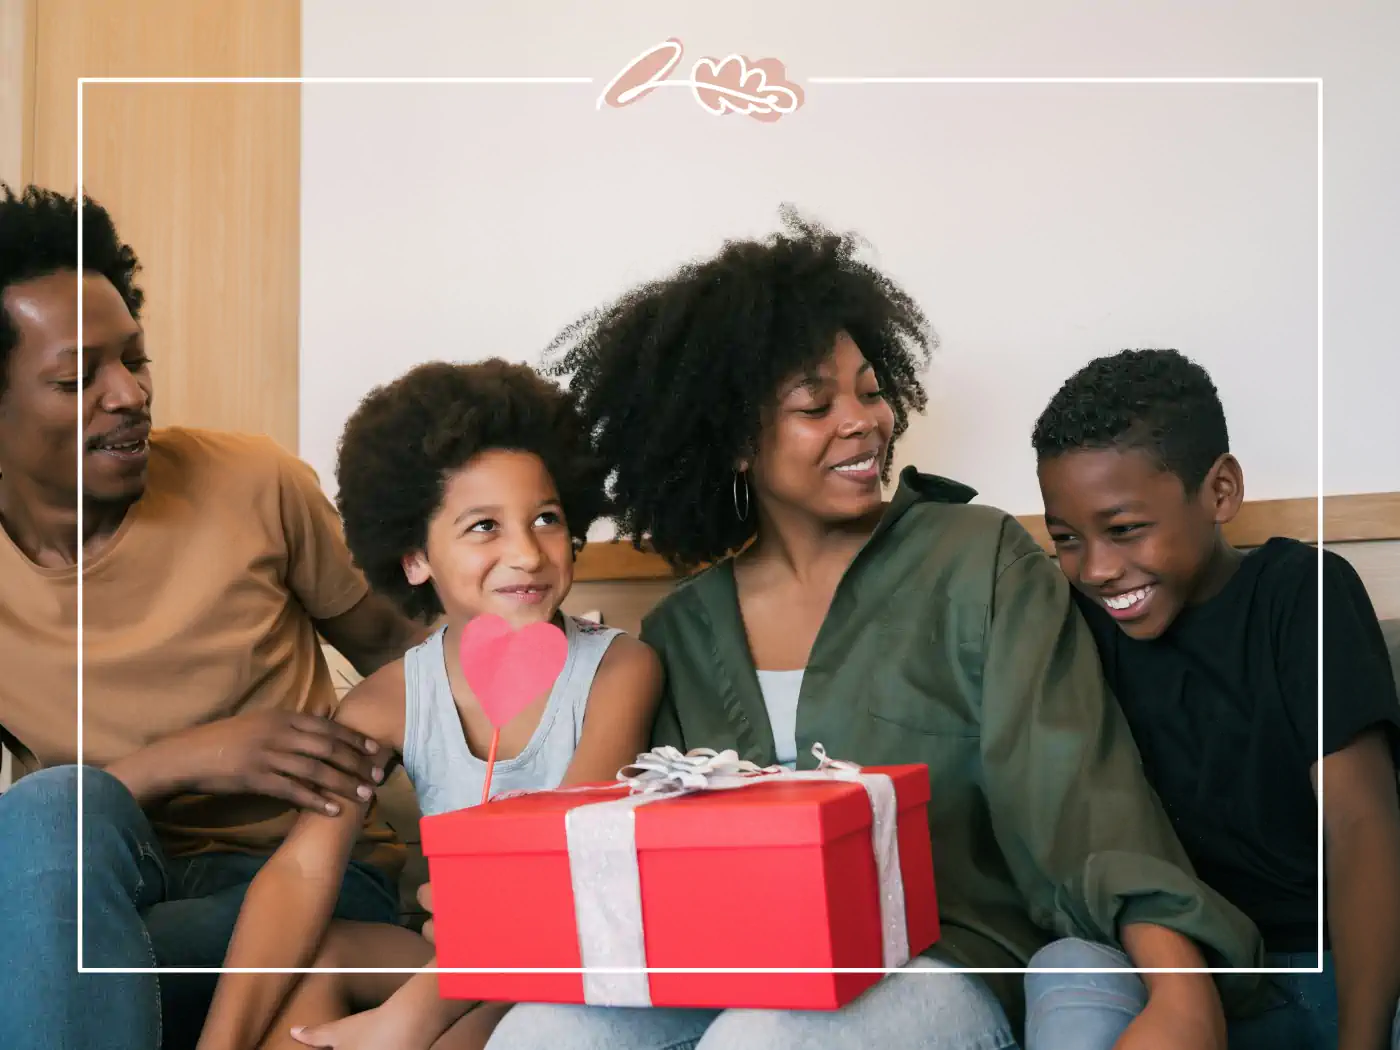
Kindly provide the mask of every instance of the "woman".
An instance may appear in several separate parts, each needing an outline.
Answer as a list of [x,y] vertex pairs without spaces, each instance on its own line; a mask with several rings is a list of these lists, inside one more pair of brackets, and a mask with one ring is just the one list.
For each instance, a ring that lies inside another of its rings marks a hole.
[[[1105,692],[1095,650],[1059,571],[1011,516],[969,502],[976,493],[961,484],[906,469],[888,506],[881,499],[895,441],[927,400],[918,380],[934,338],[910,296],[856,257],[857,242],[788,216],[788,233],[762,242],[731,242],[715,258],[639,288],[563,332],[551,349],[615,474],[616,522],[623,535],[642,538],[680,569],[717,563],[679,586],[646,620],[642,635],[661,656],[667,677],[654,743],[735,750],[756,763],[811,767],[810,746],[820,740],[833,756],[866,764],[927,763],[933,787],[929,812],[944,936],[913,968],[1025,966],[1033,953],[1059,935],[1121,945],[1138,966],[1250,965],[1257,961],[1258,934],[1241,914],[1196,881],[1146,782],[1122,717]],[[509,1014],[489,1046],[506,1050],[887,1046],[945,1048],[1015,1047],[1023,1006],[1019,976],[899,973],[838,1012],[647,1010],[528,1005]],[[1150,975],[1151,1003],[1134,1023],[1131,1039],[1158,1046],[1223,1047],[1224,1020],[1217,991],[1207,975]]]

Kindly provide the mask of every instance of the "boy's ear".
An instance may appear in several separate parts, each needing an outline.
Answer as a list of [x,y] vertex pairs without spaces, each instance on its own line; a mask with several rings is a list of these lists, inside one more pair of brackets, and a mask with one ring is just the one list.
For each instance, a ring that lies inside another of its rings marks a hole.
[[1238,461],[1232,454],[1226,453],[1219,457],[1208,473],[1202,484],[1202,499],[1206,501],[1216,525],[1223,525],[1234,519],[1243,503],[1244,493],[1243,471]]
[[427,583],[431,576],[431,570],[425,555],[423,551],[417,551],[402,558],[402,567],[408,582],[415,587]]

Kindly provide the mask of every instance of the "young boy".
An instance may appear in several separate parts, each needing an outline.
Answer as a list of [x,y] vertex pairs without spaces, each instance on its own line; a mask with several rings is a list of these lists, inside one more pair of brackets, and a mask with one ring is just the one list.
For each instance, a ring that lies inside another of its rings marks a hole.
[[[1258,924],[1272,967],[1318,966],[1318,755],[1323,756],[1327,897],[1320,973],[1279,976],[1287,1004],[1230,1028],[1231,1048],[1305,1046],[1374,1050],[1400,1045],[1396,1013],[1400,987],[1400,812],[1395,771],[1400,744],[1400,706],[1384,640],[1367,593],[1347,560],[1292,539],[1276,538],[1248,554],[1233,548],[1220,533],[1243,503],[1243,469],[1230,453],[1223,407],[1207,372],[1174,350],[1130,350],[1094,361],[1063,384],[1032,433],[1048,528],[1061,566],[1096,637],[1108,681],[1128,716],[1145,768],[1199,874]],[[1323,602],[1323,707],[1318,738],[1319,558]]]

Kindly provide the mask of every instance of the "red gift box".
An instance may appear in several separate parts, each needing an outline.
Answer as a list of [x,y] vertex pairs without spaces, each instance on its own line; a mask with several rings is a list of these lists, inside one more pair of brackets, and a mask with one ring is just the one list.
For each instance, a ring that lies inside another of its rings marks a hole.
[[[445,968],[537,968],[598,966],[597,936],[606,941],[624,927],[634,934],[638,967],[879,968],[889,965],[891,933],[900,941],[899,897],[909,958],[936,942],[939,928],[926,808],[930,795],[926,765],[864,768],[893,787],[893,827],[886,875],[897,870],[904,891],[882,906],[873,824],[875,797],[861,780],[804,773],[761,777],[749,787],[666,796],[612,806],[612,826],[632,837],[622,851],[632,867],[630,902],[639,930],[618,919],[628,908],[627,877],[600,893],[589,888],[581,894],[593,914],[578,911],[575,889],[581,871],[610,872],[618,867],[578,837],[581,816],[592,821],[587,836],[597,837],[596,813],[569,814],[578,809],[631,798],[620,785],[520,795],[422,819],[421,831],[433,889],[437,966]],[[439,992],[446,998],[515,1002],[547,1002],[725,1008],[838,1009],[879,980],[880,973],[653,973],[619,978],[645,998],[616,998],[610,975],[569,973],[442,973]]]

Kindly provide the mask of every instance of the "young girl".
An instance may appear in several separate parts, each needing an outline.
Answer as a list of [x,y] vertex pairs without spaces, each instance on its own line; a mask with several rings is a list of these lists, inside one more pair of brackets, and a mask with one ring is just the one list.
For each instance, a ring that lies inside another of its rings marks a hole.
[[[552,688],[501,730],[493,792],[607,780],[645,748],[661,684],[659,662],[647,645],[558,611],[571,586],[574,555],[604,504],[603,471],[591,454],[589,437],[568,394],[523,366],[494,360],[472,365],[426,364],[369,395],[348,422],[340,447],[338,501],[350,549],[372,585],[425,623],[446,618],[431,638],[350,691],[336,718],[401,756],[425,815],[471,806],[481,797],[491,725],[466,683],[456,657],[463,627],[476,615],[496,614],[516,627],[547,620],[563,628],[568,640],[567,664]],[[393,1047],[397,1050],[481,1047],[508,1006],[439,1000],[434,973],[405,976],[391,974],[223,975],[200,1042],[201,1050],[235,1047]],[[394,926],[331,922],[331,910],[367,800],[357,798],[326,815],[305,814],[248,890],[226,961],[227,967],[415,967],[432,965],[432,947],[416,933]]]

